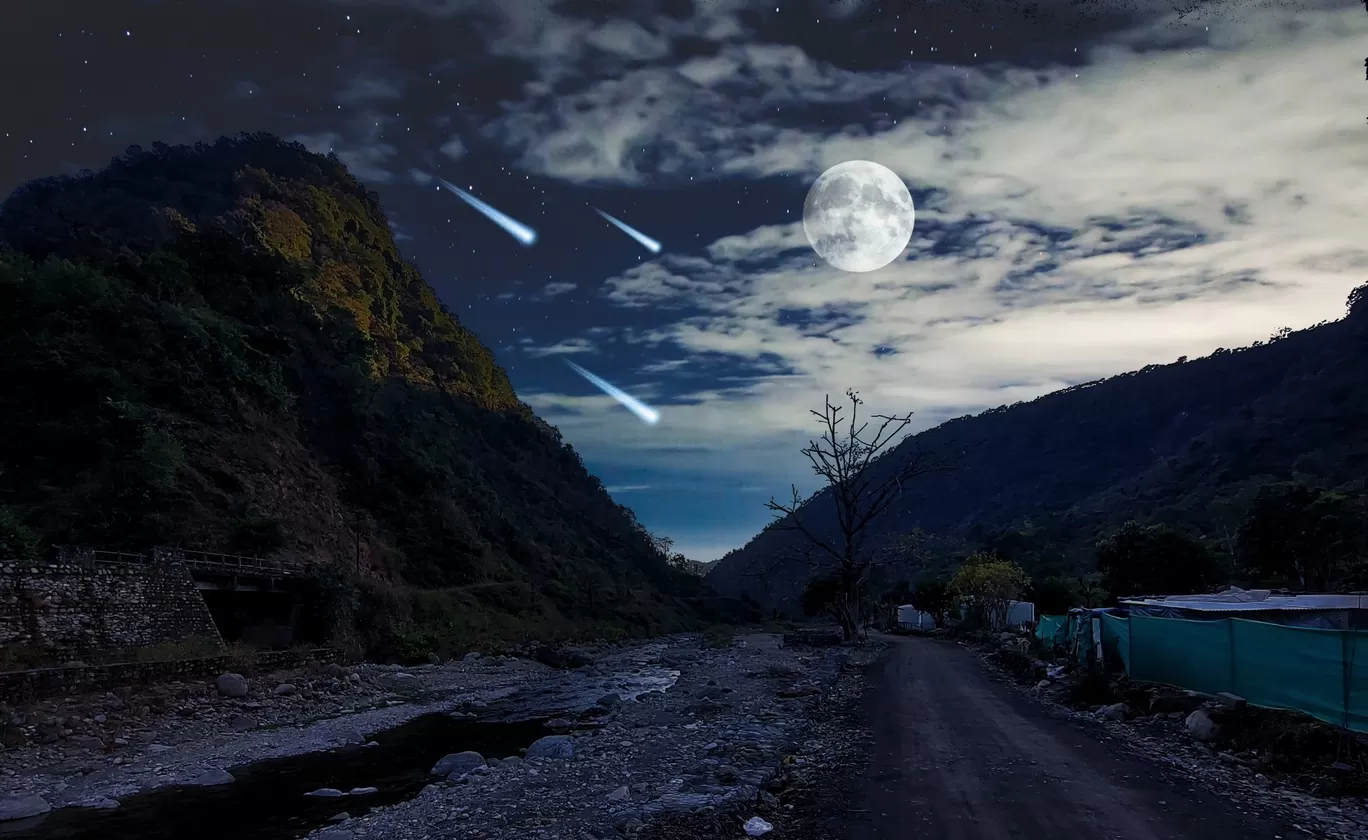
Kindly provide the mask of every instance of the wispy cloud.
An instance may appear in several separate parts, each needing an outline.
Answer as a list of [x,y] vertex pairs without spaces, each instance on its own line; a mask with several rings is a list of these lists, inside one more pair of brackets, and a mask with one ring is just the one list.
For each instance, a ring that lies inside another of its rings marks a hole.
[[[792,47],[728,45],[713,57],[592,82],[575,93],[518,104],[494,132],[521,150],[527,168],[571,181],[635,184],[698,177],[811,176],[852,157],[876,160],[902,174],[919,198],[918,226],[907,258],[859,279],[814,262],[798,224],[766,225],[717,240],[702,254],[668,254],[607,281],[607,300],[636,310],[652,324],[637,331],[644,373],[673,376],[682,359],[729,358],[739,365],[771,364],[781,372],[695,393],[677,379],[656,402],[665,418],[651,434],[613,416],[611,403],[534,394],[535,404],[597,461],[765,477],[765,484],[808,483],[792,454],[811,431],[807,408],[855,386],[877,410],[918,409],[918,426],[1132,368],[1265,338],[1283,325],[1302,326],[1338,316],[1368,254],[1360,244],[1368,184],[1359,120],[1362,79],[1346,68],[1368,52],[1368,21],[1359,8],[1293,13],[1264,8],[1254,21],[1210,20],[1211,31],[1186,29],[1184,50],[1151,49],[1179,30],[1171,19],[1094,48],[1081,68],[925,67],[902,73],[855,73],[820,64]],[[776,123],[762,114],[785,102],[871,102],[877,99],[909,114],[898,123],[827,130]],[[940,107],[917,109],[916,100],[933,92]]]
[[579,337],[564,340],[551,345],[543,346],[523,346],[523,353],[535,358],[596,353],[597,349],[596,343],[587,338]]
[[575,290],[579,286],[575,283],[558,281],[549,283],[544,286],[542,290],[543,296],[547,299],[551,299]]

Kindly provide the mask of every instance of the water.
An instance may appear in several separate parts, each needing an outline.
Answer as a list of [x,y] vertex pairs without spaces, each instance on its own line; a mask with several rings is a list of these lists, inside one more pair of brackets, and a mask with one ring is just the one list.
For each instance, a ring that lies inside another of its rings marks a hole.
[[[32,822],[0,823],[0,838],[7,840],[292,840],[328,823],[333,816],[344,811],[354,818],[377,806],[390,805],[410,799],[434,779],[427,774],[436,760],[449,753],[472,749],[491,759],[513,756],[548,732],[541,719],[502,724],[461,721],[436,713],[374,736],[377,747],[353,747],[263,762],[229,770],[237,780],[232,784],[210,788],[166,788],[123,799],[118,810],[60,809]],[[377,787],[378,794],[317,799],[303,795],[324,786],[346,791],[356,787]]]

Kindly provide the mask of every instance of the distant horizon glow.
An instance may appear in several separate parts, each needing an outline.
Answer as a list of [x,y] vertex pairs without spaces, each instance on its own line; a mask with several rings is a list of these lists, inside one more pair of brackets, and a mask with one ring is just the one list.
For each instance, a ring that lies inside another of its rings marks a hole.
[[525,246],[533,245],[538,237],[535,230],[517,221],[439,176],[433,176],[442,187],[455,194],[484,215],[516,239]]
[[643,421],[649,425],[654,425],[660,420],[660,413],[598,376],[580,366],[569,359],[565,359],[566,364],[585,379],[621,404]]

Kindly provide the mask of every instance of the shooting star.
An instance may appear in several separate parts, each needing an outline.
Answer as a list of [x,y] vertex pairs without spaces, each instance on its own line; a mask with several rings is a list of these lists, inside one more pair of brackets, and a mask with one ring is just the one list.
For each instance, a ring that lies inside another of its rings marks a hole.
[[597,208],[592,208],[603,218],[630,236],[647,249],[653,253],[660,253],[662,246],[660,242],[649,237],[610,215],[605,213]]
[[641,402],[605,380],[566,358],[566,363],[576,372],[602,391],[616,400],[644,422],[650,425],[656,424],[660,418],[659,412]]
[[525,246],[530,246],[537,240],[537,234],[533,229],[517,221],[442,178],[435,178],[442,187],[455,194],[511,235]]

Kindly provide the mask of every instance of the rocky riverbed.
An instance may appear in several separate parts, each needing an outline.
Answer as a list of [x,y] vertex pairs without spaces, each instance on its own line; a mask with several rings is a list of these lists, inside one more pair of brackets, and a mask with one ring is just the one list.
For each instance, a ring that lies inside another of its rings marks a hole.
[[340,806],[337,823],[320,832],[331,840],[370,837],[600,837],[637,831],[657,817],[753,804],[796,745],[810,709],[835,678],[846,652],[837,648],[782,647],[778,637],[755,635],[722,649],[706,648],[698,637],[680,637],[604,649],[554,668],[525,658],[485,657],[415,669],[322,667],[247,680],[246,691],[213,683],[153,689],[164,700],[153,704],[147,691],[74,699],[17,712],[25,728],[23,741],[0,752],[0,768],[7,794],[0,811],[23,800],[60,808],[77,804],[111,806],[139,792],[171,786],[219,784],[230,798],[233,770],[256,762],[361,744],[398,725],[438,713],[475,725],[540,720],[551,740],[533,746],[528,755],[472,764],[461,774],[437,776],[415,798],[374,808],[361,797]]

